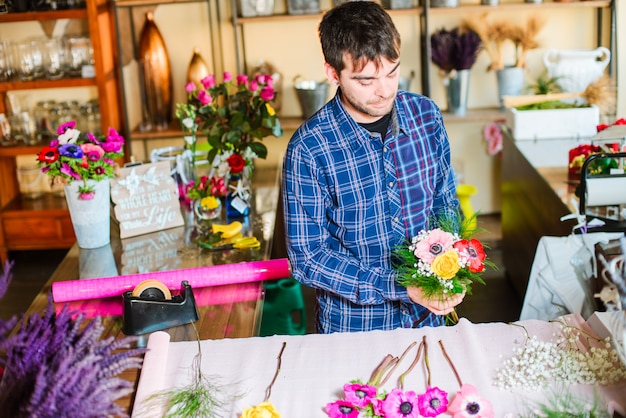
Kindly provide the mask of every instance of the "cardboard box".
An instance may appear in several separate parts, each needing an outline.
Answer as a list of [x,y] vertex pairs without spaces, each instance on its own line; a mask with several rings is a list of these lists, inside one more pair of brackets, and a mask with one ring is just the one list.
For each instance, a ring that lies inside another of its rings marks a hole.
[[567,138],[589,138],[597,133],[597,127],[600,119],[599,108],[593,104],[592,106],[584,108],[538,110],[518,110],[514,108],[507,108],[506,115],[506,124],[510,129],[515,140],[529,140]]

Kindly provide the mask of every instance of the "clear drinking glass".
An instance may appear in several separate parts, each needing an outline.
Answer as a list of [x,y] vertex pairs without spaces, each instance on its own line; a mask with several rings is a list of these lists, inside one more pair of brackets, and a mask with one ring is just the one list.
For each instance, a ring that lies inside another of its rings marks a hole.
[[63,46],[61,41],[58,37],[45,40],[44,45],[44,69],[46,78],[51,79],[59,79],[63,77],[65,72],[65,55],[63,51]]
[[11,127],[11,131],[15,141],[18,142],[22,142],[27,145],[34,145],[39,142],[34,134],[34,123],[28,112],[22,112],[9,116],[9,122]]
[[18,65],[17,70],[20,80],[25,81],[32,81],[35,77],[35,59],[34,61],[31,45],[29,41],[25,41],[17,43],[17,51]]
[[14,44],[9,40],[2,40],[0,43],[0,81],[7,81],[11,79],[15,73],[15,57]]
[[11,134],[11,127],[8,119],[4,113],[0,113],[0,144],[3,146],[9,146],[16,145],[16,142],[14,138]]

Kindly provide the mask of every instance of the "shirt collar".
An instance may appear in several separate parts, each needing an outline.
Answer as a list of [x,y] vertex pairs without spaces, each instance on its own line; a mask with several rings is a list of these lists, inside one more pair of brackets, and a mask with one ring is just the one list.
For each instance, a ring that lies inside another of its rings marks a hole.
[[[339,88],[330,103],[331,110],[338,122],[339,127],[342,132],[346,133],[345,137],[352,149],[356,151],[363,146],[364,141],[370,140],[374,135],[359,125],[346,110],[341,100]],[[393,136],[397,137],[400,131],[406,134],[408,122],[405,112],[399,104],[399,96],[395,97],[390,123]]]

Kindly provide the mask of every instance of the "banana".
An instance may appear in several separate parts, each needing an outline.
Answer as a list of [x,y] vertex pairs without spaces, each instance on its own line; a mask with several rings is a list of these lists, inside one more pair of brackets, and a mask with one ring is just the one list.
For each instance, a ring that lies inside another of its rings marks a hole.
[[231,238],[240,233],[242,229],[242,224],[238,221],[234,221],[229,224],[225,225],[215,224],[212,225],[212,233],[222,233],[221,237],[224,239]]

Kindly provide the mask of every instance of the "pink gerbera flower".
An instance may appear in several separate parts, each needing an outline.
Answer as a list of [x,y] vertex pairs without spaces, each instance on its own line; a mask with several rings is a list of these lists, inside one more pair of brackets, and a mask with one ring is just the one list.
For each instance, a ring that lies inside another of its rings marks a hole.
[[467,259],[467,264],[471,272],[476,273],[482,272],[484,269],[484,261],[486,258],[486,254],[480,241],[476,239],[472,239],[470,240],[460,240],[454,244],[454,248],[459,252],[460,256]]
[[450,414],[455,418],[494,418],[493,408],[490,402],[484,398],[482,398],[475,387],[469,384],[463,384],[449,405],[447,411]]
[[448,405],[447,392],[444,391],[437,387],[429,387],[425,393],[418,396],[418,402],[419,412],[425,417],[435,417],[445,412]]
[[411,391],[403,392],[401,389],[395,388],[387,395],[381,406],[381,410],[386,418],[419,418],[418,398],[415,392]]
[[437,228],[430,231],[426,237],[416,244],[414,252],[415,256],[425,262],[430,264],[438,255],[442,254],[451,249],[454,243],[454,239],[453,235],[438,228]]
[[373,386],[365,384],[359,383],[353,383],[344,385],[345,400],[358,407],[362,408],[371,403],[372,398],[376,396],[377,392],[377,388]]
[[339,400],[327,404],[324,410],[330,418],[358,418],[359,412],[358,408],[353,405],[349,402],[345,400]]

